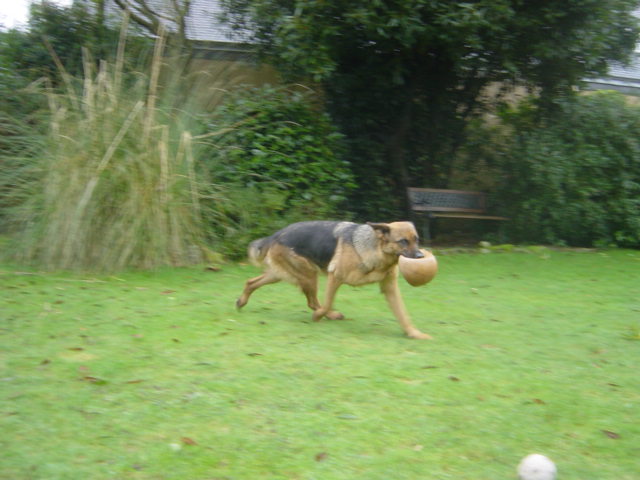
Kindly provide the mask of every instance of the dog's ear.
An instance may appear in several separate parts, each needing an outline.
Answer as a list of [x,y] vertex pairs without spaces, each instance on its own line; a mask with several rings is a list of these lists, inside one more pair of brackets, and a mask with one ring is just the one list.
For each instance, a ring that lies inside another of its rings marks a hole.
[[374,231],[380,235],[388,235],[390,232],[390,228],[389,224],[385,223],[377,223],[367,222],[367,226],[368,225],[374,229]]

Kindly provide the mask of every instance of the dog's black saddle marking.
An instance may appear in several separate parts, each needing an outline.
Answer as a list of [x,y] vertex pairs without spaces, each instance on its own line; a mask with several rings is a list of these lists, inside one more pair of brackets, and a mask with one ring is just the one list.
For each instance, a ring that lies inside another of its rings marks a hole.
[[[295,253],[312,261],[322,269],[326,269],[334,255],[338,241],[334,231],[339,224],[344,222],[328,221],[307,221],[292,224],[277,232],[273,236],[273,240],[283,245],[293,249]],[[351,236],[348,231],[357,228],[356,224],[348,225],[344,228],[340,229],[340,236],[346,235],[350,238]]]

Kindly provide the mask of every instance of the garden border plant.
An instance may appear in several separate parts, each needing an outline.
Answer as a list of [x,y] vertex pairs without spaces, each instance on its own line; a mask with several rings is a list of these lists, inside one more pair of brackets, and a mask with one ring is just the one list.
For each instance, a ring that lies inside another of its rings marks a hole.
[[223,185],[231,201],[221,207],[226,211],[222,221],[216,224],[217,245],[225,255],[235,258],[244,257],[249,242],[288,224],[300,220],[333,218],[350,219],[347,203],[349,194],[355,187],[350,165],[343,156],[345,152],[342,135],[337,132],[330,119],[319,104],[316,93],[300,85],[281,87],[267,85],[260,87],[242,86],[231,91],[223,104],[215,112],[206,128],[214,129],[221,125],[233,125],[238,127],[228,129],[202,157],[203,163],[207,170],[213,172],[216,183]]
[[3,174],[2,202],[13,258],[50,269],[107,270],[193,264],[212,258],[212,249],[231,257],[242,257],[248,243],[269,228],[308,216],[322,217],[338,213],[352,184],[348,163],[340,156],[340,136],[307,93],[272,88],[252,89],[242,85],[231,92],[224,88],[238,82],[224,74],[211,83],[212,71],[184,75],[179,62],[164,56],[164,37],[159,37],[148,71],[127,70],[125,21],[115,62],[99,61],[97,72],[88,51],[84,50],[84,78],[71,77],[54,54],[63,84],[62,92],[46,81],[39,84],[48,103],[47,133],[28,159],[9,158],[9,163],[21,166]]
[[514,108],[504,110],[500,115],[506,132],[496,128],[489,161],[495,167],[494,174],[499,179],[496,199],[506,215],[513,219],[504,226],[512,241],[577,246],[605,246],[640,247],[640,107],[627,101],[623,95],[616,92],[597,92],[587,95],[577,95],[558,102],[553,112],[545,114],[530,100]]

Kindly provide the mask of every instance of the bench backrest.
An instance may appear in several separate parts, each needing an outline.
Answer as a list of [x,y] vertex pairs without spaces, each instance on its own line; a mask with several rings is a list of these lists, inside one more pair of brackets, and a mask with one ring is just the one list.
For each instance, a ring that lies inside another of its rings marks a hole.
[[468,213],[485,213],[486,209],[486,195],[482,192],[471,191],[418,188],[409,187],[408,192],[411,208],[415,211],[465,212]]

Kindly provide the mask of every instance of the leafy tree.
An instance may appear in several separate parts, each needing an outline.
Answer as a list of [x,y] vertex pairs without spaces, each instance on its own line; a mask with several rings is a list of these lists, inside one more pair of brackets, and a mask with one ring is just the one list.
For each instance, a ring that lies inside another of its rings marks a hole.
[[352,163],[361,188],[355,204],[367,207],[360,211],[383,213],[391,198],[403,198],[406,185],[446,186],[450,176],[451,160],[465,140],[465,128],[471,119],[490,108],[492,99],[486,93],[489,86],[499,84],[505,89],[517,85],[524,85],[539,92],[549,106],[558,96],[570,91],[583,77],[605,73],[608,60],[626,61],[635,44],[639,28],[630,13],[639,3],[631,0],[568,0],[564,2],[508,0],[443,1],[423,0],[338,0],[330,2],[311,0],[222,0],[228,18],[236,27],[250,30],[262,54],[290,77],[305,77],[321,82],[326,92],[330,111],[350,141]]
[[[33,81],[45,76],[53,81],[59,78],[59,69],[60,65],[72,76],[82,75],[84,69],[82,49],[86,49],[94,59],[114,58],[118,42],[120,26],[119,22],[108,23],[103,8],[103,0],[97,0],[94,8],[92,0],[77,0],[70,6],[61,6],[45,0],[31,5],[27,28],[25,31],[14,29],[0,33],[0,64],[24,77],[26,81]],[[143,57],[143,53],[150,49],[152,44],[149,38],[131,35],[127,47],[128,62],[137,62]]]
[[5,62],[18,71],[30,78],[35,79],[41,76],[55,77],[57,69],[52,52],[59,58],[64,66],[73,74],[82,72],[82,61],[81,48],[91,42],[94,29],[91,18],[84,5],[78,4],[74,7],[59,6],[52,2],[45,1],[31,4],[27,31],[12,30],[3,34],[2,52]]

